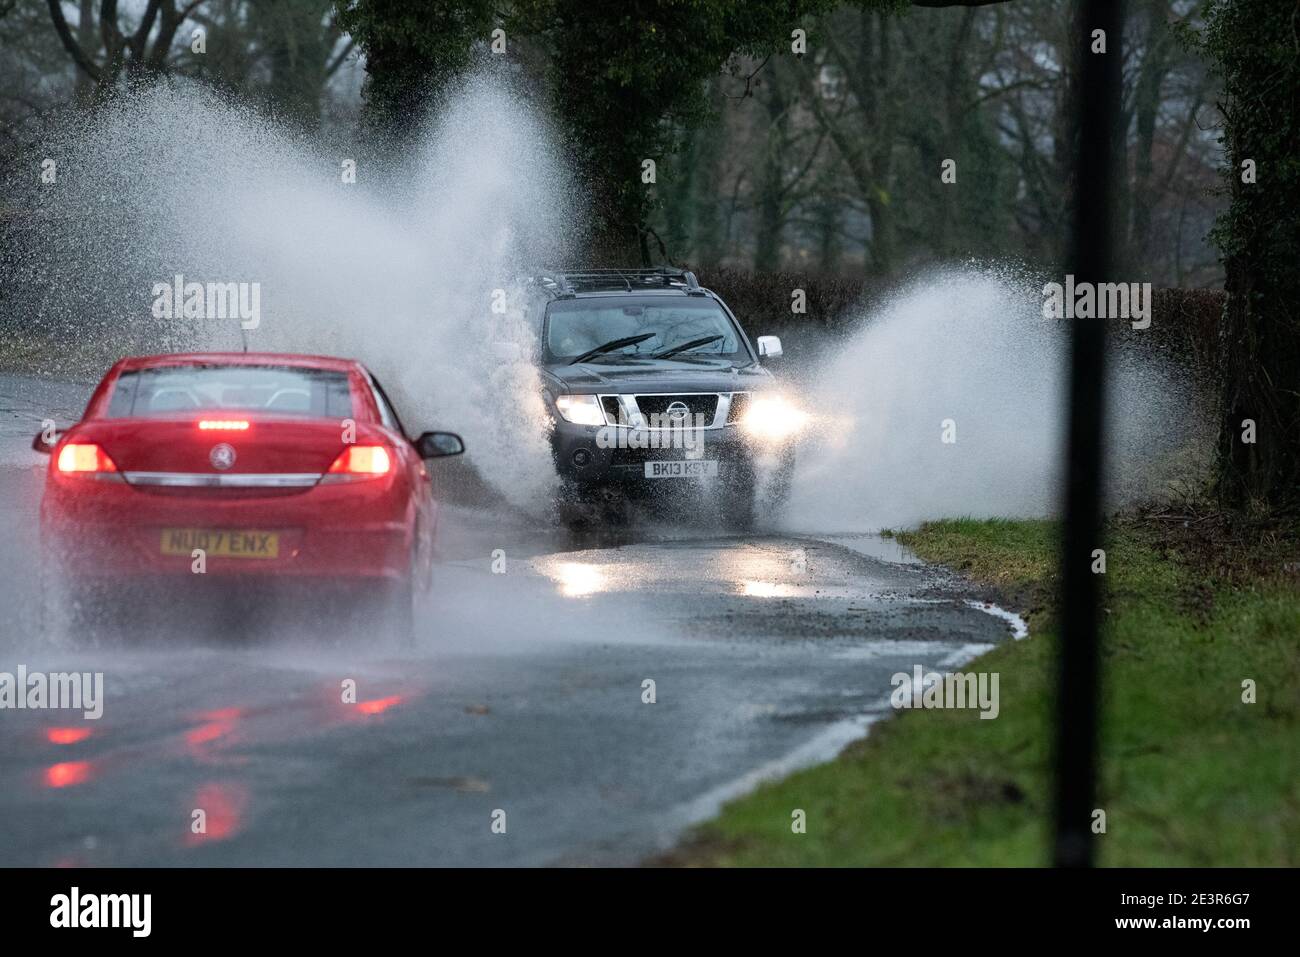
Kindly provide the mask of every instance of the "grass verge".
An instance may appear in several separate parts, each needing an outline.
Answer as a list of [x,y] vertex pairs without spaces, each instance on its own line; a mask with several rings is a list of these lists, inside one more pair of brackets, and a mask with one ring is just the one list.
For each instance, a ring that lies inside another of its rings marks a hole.
[[[1218,515],[1145,513],[1111,521],[1106,544],[1106,620],[1099,808],[1106,812],[1106,832],[1098,837],[1099,862],[1109,866],[1300,865],[1300,530],[1295,523],[1242,525]],[[1056,526],[1050,522],[952,520],[929,523],[897,537],[925,559],[946,564],[1008,595],[1011,605],[1029,611],[1030,639],[1001,645],[965,669],[1000,673],[1001,712],[996,720],[979,720],[977,711],[908,711],[889,717],[835,760],[768,786],[730,805],[659,863],[689,865],[1040,865],[1049,859],[1051,721],[1054,695]],[[794,810],[806,813],[806,834],[792,833]],[[1245,680],[1255,682],[1256,703],[1243,703]]]
[[69,380],[97,381],[116,358],[116,354],[107,359],[98,357],[93,349],[74,340],[65,341],[45,332],[0,328],[0,374],[11,374]]

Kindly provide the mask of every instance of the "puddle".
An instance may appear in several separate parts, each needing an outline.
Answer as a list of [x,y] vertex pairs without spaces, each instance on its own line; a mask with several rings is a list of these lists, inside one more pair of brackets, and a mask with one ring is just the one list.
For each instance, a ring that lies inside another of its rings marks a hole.
[[[928,641],[921,641],[882,639],[831,652],[829,657],[839,660],[860,661],[872,660],[883,658],[904,657],[908,658],[933,655],[939,643]],[[973,645],[963,645],[948,654],[945,658],[945,662],[959,653],[964,648],[977,647]],[[983,649],[992,645],[978,645]]]
[[987,643],[970,643],[961,646],[953,652],[938,661],[939,667],[954,667],[965,663],[992,649],[995,645]]
[[817,535],[813,537],[845,548],[856,553],[875,559],[895,564],[916,565],[925,564],[916,555],[893,538],[886,538],[876,534],[857,533],[848,535],[840,534]]
[[785,582],[757,580],[742,580],[734,584],[735,593],[749,597],[772,598],[841,599],[871,601],[875,596],[867,590],[859,587],[824,584],[793,584]]
[[1015,613],[1008,611],[993,603],[970,600],[965,600],[966,605],[1006,621],[1011,626],[1013,640],[1020,640],[1028,637],[1029,631],[1027,624],[1022,617]]

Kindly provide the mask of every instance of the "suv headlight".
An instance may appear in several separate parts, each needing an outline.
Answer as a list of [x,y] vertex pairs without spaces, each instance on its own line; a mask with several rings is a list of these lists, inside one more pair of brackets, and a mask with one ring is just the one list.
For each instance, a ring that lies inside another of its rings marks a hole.
[[555,399],[557,408],[562,417],[570,423],[589,426],[600,426],[606,424],[605,416],[598,397],[594,395],[560,395]]
[[746,434],[755,440],[780,441],[796,436],[807,427],[809,419],[808,414],[782,395],[755,395],[746,408],[740,424]]

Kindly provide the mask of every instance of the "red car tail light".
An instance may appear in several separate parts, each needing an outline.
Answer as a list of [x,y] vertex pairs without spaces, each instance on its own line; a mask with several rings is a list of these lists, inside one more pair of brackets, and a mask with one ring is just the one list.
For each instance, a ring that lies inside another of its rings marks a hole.
[[392,469],[392,459],[387,449],[378,445],[353,445],[345,449],[335,460],[322,480],[326,482],[351,481],[379,478],[390,473]]
[[56,469],[60,474],[90,477],[110,476],[118,478],[116,466],[99,445],[92,443],[67,443],[60,449],[56,463]]
[[250,423],[246,420],[200,420],[198,424],[199,429],[205,431],[245,431],[249,429]]

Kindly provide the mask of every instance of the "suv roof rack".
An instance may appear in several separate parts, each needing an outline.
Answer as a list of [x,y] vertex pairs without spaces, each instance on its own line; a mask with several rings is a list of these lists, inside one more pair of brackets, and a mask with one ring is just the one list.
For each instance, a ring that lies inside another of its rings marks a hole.
[[656,269],[623,270],[615,269],[597,269],[557,273],[550,272],[537,274],[534,281],[560,297],[572,296],[578,293],[610,289],[622,289],[631,292],[641,289],[679,288],[691,295],[706,295],[692,271],[661,267]]

